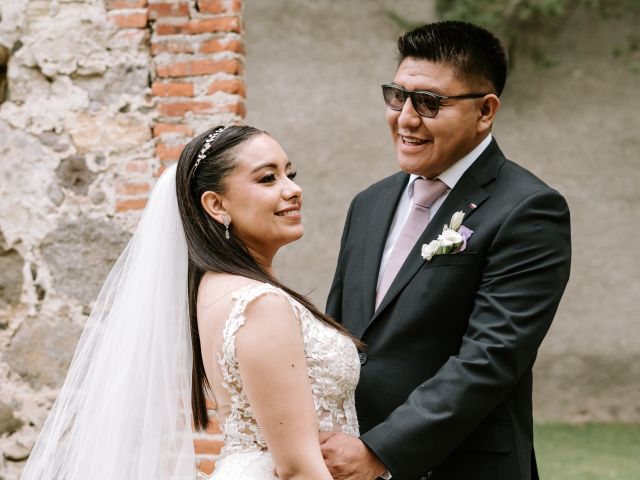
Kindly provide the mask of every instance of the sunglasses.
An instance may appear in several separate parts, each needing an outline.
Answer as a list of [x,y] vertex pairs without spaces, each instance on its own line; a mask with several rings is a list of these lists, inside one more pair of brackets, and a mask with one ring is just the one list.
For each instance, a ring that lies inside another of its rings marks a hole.
[[397,111],[401,111],[405,104],[408,96],[416,112],[421,116],[431,118],[435,117],[439,110],[441,100],[458,99],[470,99],[483,97],[489,93],[470,93],[461,95],[449,96],[438,95],[432,92],[416,90],[417,91],[409,91],[399,86],[392,84],[383,84],[382,87],[384,99],[387,106],[391,109]]

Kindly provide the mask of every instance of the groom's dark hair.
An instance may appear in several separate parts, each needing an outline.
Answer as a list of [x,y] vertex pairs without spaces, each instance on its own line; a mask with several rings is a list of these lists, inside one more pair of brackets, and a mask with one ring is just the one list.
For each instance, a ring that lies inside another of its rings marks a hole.
[[456,21],[443,21],[424,25],[401,35],[398,40],[398,46],[400,62],[408,57],[452,66],[470,84],[488,84],[498,96],[502,93],[506,80],[508,64],[508,54],[497,37],[487,30],[471,23]]

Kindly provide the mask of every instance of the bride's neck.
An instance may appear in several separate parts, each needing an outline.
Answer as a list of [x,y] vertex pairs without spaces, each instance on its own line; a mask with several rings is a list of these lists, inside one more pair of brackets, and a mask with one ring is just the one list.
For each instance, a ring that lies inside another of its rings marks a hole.
[[254,249],[249,248],[250,253],[259,265],[270,275],[275,278],[275,276],[272,265],[273,259],[275,256],[275,252],[267,254],[263,252],[259,252]]

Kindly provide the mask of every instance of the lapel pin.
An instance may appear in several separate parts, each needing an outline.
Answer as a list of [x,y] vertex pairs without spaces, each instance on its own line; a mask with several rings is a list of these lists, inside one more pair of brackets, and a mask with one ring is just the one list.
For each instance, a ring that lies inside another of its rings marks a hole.
[[477,205],[475,203],[471,202],[468,205],[469,208],[473,210],[477,208]]

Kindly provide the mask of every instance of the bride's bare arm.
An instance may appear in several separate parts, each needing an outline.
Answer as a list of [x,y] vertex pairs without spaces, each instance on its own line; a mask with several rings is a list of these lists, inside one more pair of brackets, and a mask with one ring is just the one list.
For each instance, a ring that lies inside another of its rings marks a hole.
[[246,323],[236,334],[236,352],[244,389],[256,419],[273,458],[279,477],[284,480],[332,480],[331,476],[323,460],[319,444],[318,425],[306,363],[301,330],[290,303],[278,294],[266,294],[253,301],[246,309]]

